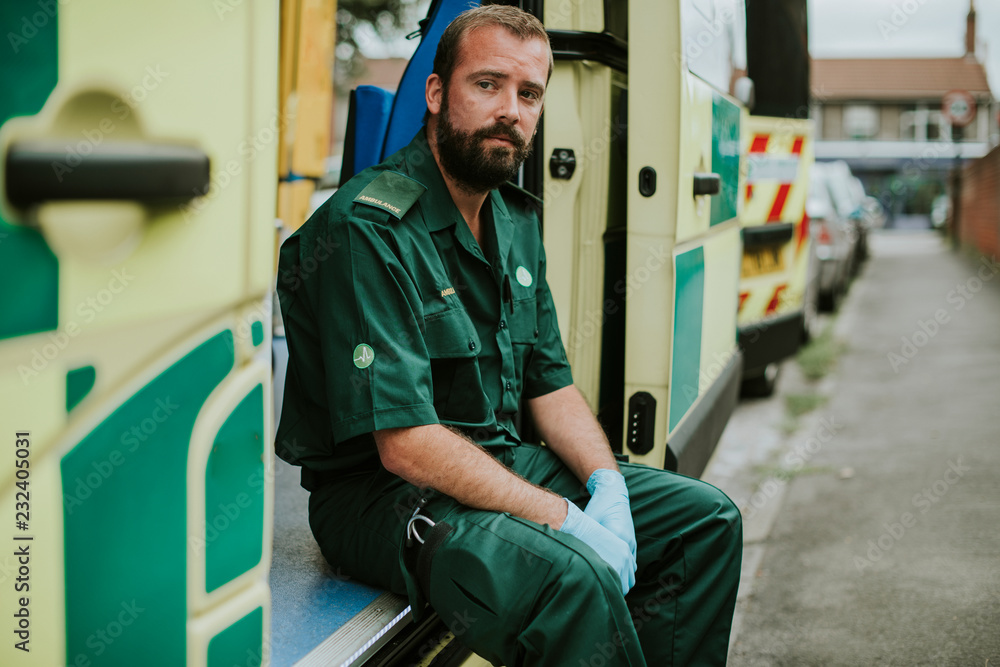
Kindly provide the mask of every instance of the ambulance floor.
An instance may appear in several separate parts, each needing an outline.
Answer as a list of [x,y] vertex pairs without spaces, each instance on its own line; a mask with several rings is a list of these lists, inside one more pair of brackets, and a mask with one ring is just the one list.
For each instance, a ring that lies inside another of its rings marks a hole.
[[[308,494],[299,484],[299,469],[276,458],[275,476],[274,541],[270,579],[272,597],[271,640],[271,666],[282,667],[293,665],[373,601],[382,591],[353,581],[332,569],[325,561],[310,531],[307,512]],[[284,385],[284,368],[287,354],[284,350],[284,340],[275,338],[275,376],[276,414],[280,414],[280,392]]]
[[379,595],[381,591],[353,581],[330,568],[322,556],[307,524],[307,493],[298,486],[298,469],[278,460],[276,464],[275,482],[276,486],[274,540],[271,574],[272,607],[271,666],[282,667],[294,664],[362,610]]

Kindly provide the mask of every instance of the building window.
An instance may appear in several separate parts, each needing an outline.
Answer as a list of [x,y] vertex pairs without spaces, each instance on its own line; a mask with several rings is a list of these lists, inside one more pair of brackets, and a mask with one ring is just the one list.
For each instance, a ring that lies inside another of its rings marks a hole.
[[879,128],[879,112],[877,107],[873,105],[845,105],[843,120],[845,134],[852,139],[870,139],[877,135]]
[[929,111],[927,115],[926,138],[929,141],[935,141],[943,139],[950,139],[948,132],[950,126],[944,120],[940,111]]
[[967,141],[977,141],[985,139],[988,117],[987,108],[982,105],[983,104],[980,100],[975,119],[963,128],[962,134],[962,138]]
[[917,128],[918,122],[916,105],[910,104],[900,106],[900,131],[899,138],[902,140],[913,141],[917,139]]
[[900,116],[900,139],[910,141],[935,141],[950,140],[950,126],[936,105],[918,104],[916,105],[905,105]]

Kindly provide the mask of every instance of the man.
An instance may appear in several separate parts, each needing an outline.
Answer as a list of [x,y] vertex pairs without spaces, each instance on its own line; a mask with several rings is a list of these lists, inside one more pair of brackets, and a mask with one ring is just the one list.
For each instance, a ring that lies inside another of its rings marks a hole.
[[[418,614],[427,601],[471,649],[498,665],[659,665],[724,664],[739,572],[742,535],[738,511],[724,495],[704,483],[660,470],[616,462],[601,429],[572,380],[545,275],[545,258],[531,196],[507,184],[526,157],[540,117],[553,58],[543,26],[532,16],[512,7],[490,6],[464,12],[443,34],[426,88],[427,124],[409,146],[348,182],[282,247],[279,290],[290,354],[277,454],[303,467],[303,486],[310,491],[310,524],[327,561],[362,580],[409,596]],[[523,443],[513,422],[520,404],[527,410],[546,447]]]

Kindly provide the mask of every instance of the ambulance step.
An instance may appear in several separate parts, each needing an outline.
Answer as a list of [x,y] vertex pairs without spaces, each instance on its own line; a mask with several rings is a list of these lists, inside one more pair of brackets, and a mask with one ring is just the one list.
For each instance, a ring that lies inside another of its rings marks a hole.
[[383,593],[352,619],[296,663],[294,667],[325,667],[334,666],[347,667],[365,664],[367,660],[389,642],[403,629],[411,625],[410,607],[405,598],[391,593]]

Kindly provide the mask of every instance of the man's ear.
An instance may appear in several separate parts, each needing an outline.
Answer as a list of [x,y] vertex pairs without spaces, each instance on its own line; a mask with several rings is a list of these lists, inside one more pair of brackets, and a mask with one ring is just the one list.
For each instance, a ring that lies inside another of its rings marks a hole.
[[428,112],[432,115],[436,115],[440,112],[443,93],[443,83],[441,78],[437,73],[432,73],[427,80],[425,88],[425,96]]

